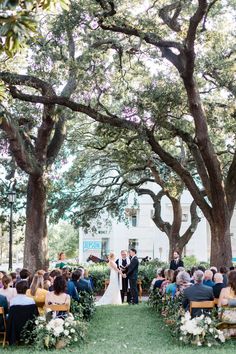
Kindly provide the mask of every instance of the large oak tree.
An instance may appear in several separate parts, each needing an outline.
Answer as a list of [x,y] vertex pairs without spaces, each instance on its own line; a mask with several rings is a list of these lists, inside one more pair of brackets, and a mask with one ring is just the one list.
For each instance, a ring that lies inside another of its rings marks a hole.
[[[17,158],[23,153],[22,144],[15,145],[16,139],[21,142],[22,137],[11,120],[4,118],[1,126],[7,133],[17,160],[20,166],[28,172],[43,178],[39,168],[46,163],[46,152],[50,145],[49,137],[54,128],[51,116],[55,105],[65,106],[76,112],[82,113],[101,123],[106,123],[119,128],[132,130],[139,134],[157,156],[180,177],[208,221],[211,229],[211,264],[218,266],[223,264],[230,265],[232,256],[230,234],[230,224],[236,200],[236,166],[235,137],[232,129],[235,117],[232,98],[235,93],[235,87],[232,78],[235,58],[233,29],[223,32],[220,29],[227,14],[232,11],[230,2],[222,4],[201,0],[197,2],[185,1],[155,2],[147,9],[143,9],[142,4],[136,1],[132,4],[125,2],[122,6],[110,1],[98,1],[91,8],[90,15],[84,18],[93,35],[87,39],[89,50],[113,50],[117,54],[106,58],[108,65],[95,61],[89,69],[95,80],[97,71],[100,71],[100,80],[96,87],[91,84],[92,96],[91,101],[81,94],[83,79],[78,75],[76,84],[77,94],[71,100],[70,96],[56,94],[49,79],[45,82],[31,75],[22,75],[1,72],[0,77],[8,85],[12,98],[28,102],[42,104],[44,108],[42,128],[38,137],[42,138],[41,131],[47,134],[35,151],[39,160],[32,159],[32,153],[26,152],[23,159]],[[169,147],[162,143],[161,134],[169,134],[170,140],[176,146],[176,139],[181,139],[191,158],[192,169],[180,161]],[[154,73],[152,82],[143,82],[150,66],[157,65],[158,75]],[[165,91],[165,83],[173,87],[170,95],[159,95],[160,86]],[[23,86],[33,87],[39,91],[40,95],[24,91]],[[97,19],[97,26],[91,26],[91,19],[95,15]],[[139,65],[139,69],[134,74],[133,65]],[[159,104],[164,99],[165,104],[160,111]],[[217,61],[211,60],[216,52]],[[105,70],[103,81],[101,70]],[[165,66],[158,67],[163,61]],[[88,5],[85,0],[82,5]]]

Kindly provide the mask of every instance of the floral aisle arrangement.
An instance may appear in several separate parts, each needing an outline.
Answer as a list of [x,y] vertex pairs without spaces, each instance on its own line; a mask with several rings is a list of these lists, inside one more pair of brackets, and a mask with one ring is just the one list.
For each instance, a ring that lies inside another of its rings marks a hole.
[[186,312],[184,316],[182,317],[177,325],[177,330],[179,334],[179,339],[187,344],[193,344],[198,346],[202,346],[204,345],[210,347],[225,342],[225,338],[223,332],[216,328],[216,321],[207,315],[202,314],[201,316],[192,318],[189,312]]
[[66,318],[52,318],[51,320],[47,321],[45,317],[39,317],[34,320],[34,328],[32,332],[25,331],[24,336],[26,343],[31,343],[39,349],[47,349],[56,348],[58,349],[66,347],[78,342],[81,342],[85,337],[87,327],[85,323],[79,319],[74,318],[73,314],[69,314]]
[[176,336],[182,343],[200,346],[206,346],[210,347],[219,344],[224,343],[226,339],[222,331],[217,329],[217,325],[219,324],[217,313],[211,312],[211,314],[205,315],[203,314],[199,317],[192,318],[189,312],[185,312],[182,307],[182,297],[180,296],[173,298],[170,296],[161,294],[157,288],[156,290],[150,292],[149,299],[149,306],[150,306],[161,315],[165,323],[170,327],[172,335]]
[[182,305],[181,307],[182,301],[182,297],[180,294],[178,297],[174,297],[174,298],[170,295],[164,295],[164,296],[160,293],[158,289],[157,289],[150,291],[149,300],[149,305],[162,315],[166,323],[175,325],[176,322],[183,312]]

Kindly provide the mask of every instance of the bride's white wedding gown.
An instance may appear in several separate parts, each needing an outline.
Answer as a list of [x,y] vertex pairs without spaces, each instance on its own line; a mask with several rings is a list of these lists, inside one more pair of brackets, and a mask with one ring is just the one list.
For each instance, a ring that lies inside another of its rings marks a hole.
[[[116,305],[121,305],[122,303],[120,291],[120,287],[119,282],[118,272],[110,266],[110,279],[109,284],[104,294],[101,298],[96,304],[96,306],[105,305],[111,305],[109,304]],[[116,267],[116,265],[114,262],[114,266]]]

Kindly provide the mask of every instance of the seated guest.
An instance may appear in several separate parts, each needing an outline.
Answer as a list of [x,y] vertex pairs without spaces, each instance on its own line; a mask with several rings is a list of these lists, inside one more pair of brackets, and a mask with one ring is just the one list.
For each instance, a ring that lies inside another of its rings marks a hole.
[[[4,309],[5,316],[8,312],[8,302],[6,296],[5,296],[1,294],[0,297],[0,307],[3,307]],[[4,331],[4,324],[2,315],[0,315],[0,332]]]
[[26,297],[26,292],[28,288],[28,286],[27,281],[23,280],[22,280],[17,283],[16,282],[16,287],[17,295],[10,300],[10,308],[11,306],[20,305],[30,305],[34,304],[35,306],[35,301],[27,296]]
[[180,271],[176,270],[175,269],[172,281],[169,285],[167,285],[165,292],[167,295],[171,295],[174,299],[174,297],[176,293],[177,288],[176,279],[179,272]]
[[[231,300],[235,301],[236,299],[236,271],[231,271],[229,272],[228,281],[228,286],[222,289],[220,295],[218,303],[218,307],[228,305]],[[236,302],[234,306],[236,307]]]
[[[21,281],[16,284],[17,292],[20,294],[11,300],[11,304],[7,321],[7,340],[10,345],[19,344],[22,340],[22,330],[26,330],[32,332],[34,326],[32,321],[39,315],[37,307],[32,299],[29,298],[24,295],[27,289],[27,281]],[[18,297],[18,301],[14,303],[16,297],[21,295],[21,297]],[[27,299],[28,303],[25,303]],[[31,301],[31,304],[29,304],[29,301]],[[25,296],[25,298],[22,297]]]
[[226,306],[221,313],[221,311],[219,311],[221,322],[228,324],[233,324],[234,326],[231,326],[227,328],[223,328],[223,331],[225,338],[235,337],[236,335],[236,327],[235,329],[236,319],[236,310],[235,312],[236,306],[236,271],[234,270],[229,272],[228,279],[228,285],[227,287],[222,289],[220,295],[218,302],[218,307],[221,308],[222,306]]
[[151,289],[155,290],[156,288],[160,289],[162,283],[165,279],[164,274],[164,269],[160,268],[158,268],[156,274],[156,278],[154,278],[151,284]]
[[213,272],[209,269],[205,271],[204,276],[203,285],[210,286],[208,287],[213,287],[215,284],[212,279],[213,279]]
[[11,272],[10,275],[12,279],[12,288],[15,288],[16,283],[17,279],[17,273],[15,272]]
[[93,291],[94,287],[93,280],[91,276],[89,276],[89,271],[86,269],[84,269],[84,279],[88,281],[90,284]]
[[26,295],[34,299],[38,308],[40,315],[43,315],[44,313],[44,308],[46,295],[48,291],[43,288],[43,276],[41,275],[36,275],[38,274],[34,275],[30,288],[30,289],[27,290]]
[[[207,286],[203,284],[203,280],[204,274],[201,270],[197,270],[194,274],[194,278],[195,284],[187,288],[183,291],[183,299],[182,303],[185,310],[189,310],[189,305],[191,301],[200,301],[198,302],[213,300],[214,298],[212,287]],[[201,315],[202,311],[201,309],[193,309],[192,313],[192,317],[196,316]]]
[[167,269],[164,271],[165,279],[162,283],[160,289],[162,293],[163,294],[164,294],[167,286],[172,283],[174,274],[174,271],[171,269]]
[[24,268],[20,271],[19,276],[16,282],[18,282],[23,280],[27,282],[28,288],[30,287],[31,279],[30,280],[31,273],[26,269]]
[[193,279],[194,272],[197,270],[197,267],[195,266],[193,266],[190,271],[191,282]]
[[90,293],[92,292],[92,288],[90,282],[88,282],[88,281],[84,279],[84,270],[83,268],[79,268],[78,271],[80,271],[81,275],[79,281],[77,283],[77,290],[78,292],[83,291],[89,292]]
[[2,271],[0,271],[0,288],[4,287],[3,286],[2,281],[3,275],[4,277],[4,272]]
[[220,273],[216,273],[214,277],[215,283],[214,287],[213,285],[213,290],[214,298],[217,298],[218,299],[220,295],[222,289],[226,287],[225,286],[223,283],[223,275]]
[[49,273],[47,272],[45,272],[43,276],[43,279],[44,283],[43,287],[45,290],[49,290],[49,289],[52,285],[52,281],[50,280],[52,280]]
[[49,287],[49,291],[53,291],[53,286],[54,280],[57,276],[61,276],[62,274],[61,270],[57,269],[55,269],[51,271],[49,275],[51,280],[51,285]]
[[228,277],[227,275],[228,271],[227,267],[223,266],[220,267],[220,272],[223,276],[223,282],[225,286],[226,287],[228,283]]
[[66,280],[60,275],[61,276],[57,276],[54,280],[54,285],[53,283],[54,290],[50,292],[47,292],[45,302],[46,305],[55,304],[61,305],[64,304],[68,304],[70,307],[70,297],[67,293],[66,295]]
[[72,279],[67,282],[67,294],[69,294],[71,298],[79,302],[79,296],[77,288],[77,283],[79,280],[81,276],[81,271],[77,270],[75,270],[72,274],[71,278]]
[[185,289],[192,286],[193,285],[190,280],[190,274],[188,272],[184,271],[180,271],[177,276],[176,281],[177,286],[176,295],[182,294]]
[[5,296],[7,298],[8,304],[10,304],[10,300],[16,296],[17,294],[17,292],[15,288],[10,287],[11,284],[12,286],[12,278],[10,276],[4,275],[2,279],[3,288],[0,289],[0,294]]
[[69,268],[63,268],[62,271],[62,276],[66,279],[64,280],[69,281],[71,276],[71,273]]
[[211,269],[209,270],[211,270],[213,274],[213,278],[212,279],[214,283],[215,281],[214,277],[217,272],[217,268],[213,266],[209,268]]

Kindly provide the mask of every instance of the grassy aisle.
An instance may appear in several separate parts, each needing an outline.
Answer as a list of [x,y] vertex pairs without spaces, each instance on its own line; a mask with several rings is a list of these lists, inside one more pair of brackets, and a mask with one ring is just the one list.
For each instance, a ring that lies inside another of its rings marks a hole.
[[107,306],[98,308],[95,316],[91,323],[89,337],[89,341],[79,353],[82,354],[120,354],[124,353],[137,354],[141,353],[144,354],[183,354],[206,354],[210,353],[217,354],[232,354],[236,348],[236,342],[230,342],[221,347],[215,348],[206,348],[186,347],[179,344],[171,335],[167,327],[164,325],[162,320],[158,318],[158,314],[153,311],[145,304],[136,306]]
[[[169,331],[155,312],[148,308],[146,304],[135,306],[130,306],[126,305],[120,306],[106,306],[97,308],[95,315],[90,324],[88,336],[86,342],[79,347],[74,347],[59,351],[60,353],[91,354],[122,354],[126,353],[131,354],[195,354],[231,354],[235,352],[236,346],[236,340],[219,347],[213,348],[201,348],[181,346],[171,335]],[[0,353],[9,352],[19,354],[33,353],[35,354],[58,353],[58,350],[46,351],[39,352],[33,348],[22,347],[20,348],[9,348],[5,350],[0,349]]]

